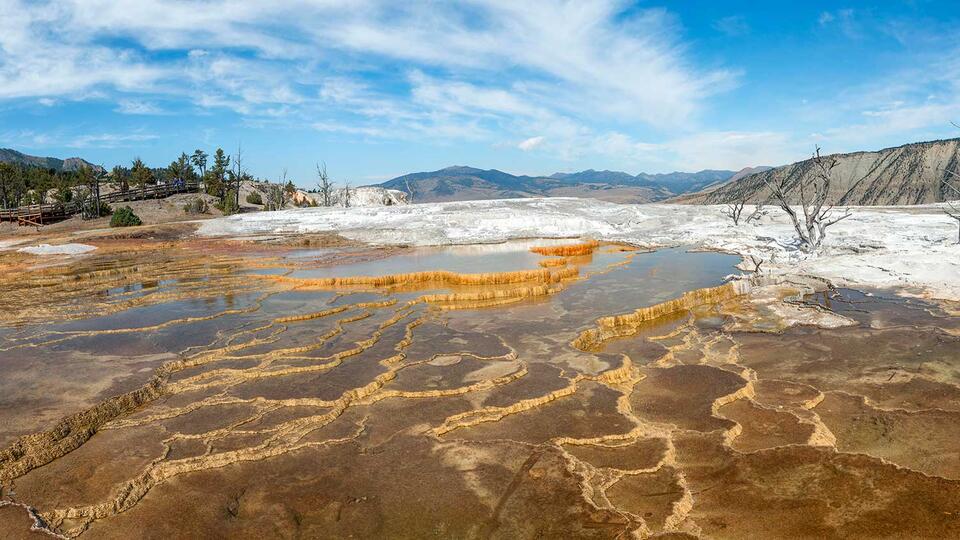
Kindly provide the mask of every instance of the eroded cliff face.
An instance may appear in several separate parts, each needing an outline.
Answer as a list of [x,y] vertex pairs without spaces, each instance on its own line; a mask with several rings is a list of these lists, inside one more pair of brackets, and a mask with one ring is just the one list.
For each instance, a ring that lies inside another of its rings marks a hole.
[[[100,538],[203,536],[536,538],[541,537],[873,537],[877,536],[954,537],[960,532],[952,513],[960,502],[960,471],[954,458],[960,406],[955,360],[960,354],[960,329],[951,306],[829,289],[812,279],[788,283],[760,278],[723,283],[737,257],[677,250],[642,252],[623,245],[586,241],[532,247],[530,267],[470,263],[484,272],[402,271],[390,253],[356,247],[316,256],[255,246],[102,244],[94,257],[56,268],[32,268],[26,259],[9,262],[21,272],[0,276],[0,299],[0,389],[7,405],[0,413],[0,531]],[[347,262],[366,261],[383,272],[323,278]]]
[[[828,203],[842,205],[911,205],[935,203],[958,198],[943,185],[945,181],[956,181],[947,171],[960,171],[960,138],[937,141],[917,143],[871,152],[860,152],[836,155],[838,163],[833,172]],[[768,201],[771,191],[765,185],[785,180],[788,187],[811,180],[813,172],[812,159],[747,176],[712,191],[689,198],[687,202],[714,204],[728,203],[745,197],[750,204]],[[799,194],[796,199],[792,203],[799,203]]]

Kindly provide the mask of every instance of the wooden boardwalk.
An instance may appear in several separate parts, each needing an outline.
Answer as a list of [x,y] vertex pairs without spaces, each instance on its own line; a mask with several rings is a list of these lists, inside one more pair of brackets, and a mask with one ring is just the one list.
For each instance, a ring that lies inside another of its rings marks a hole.
[[0,222],[6,221],[15,222],[21,226],[40,226],[64,219],[73,214],[79,212],[78,206],[72,202],[65,205],[56,205],[52,204],[24,206],[14,209],[4,210],[0,210]]
[[[0,209],[0,222],[15,222],[21,226],[41,226],[68,218],[83,211],[80,205],[74,202],[62,204],[42,204],[23,206],[12,209]],[[151,199],[164,198],[175,194],[193,192],[197,191],[199,187],[198,183],[181,183],[177,184],[164,184],[147,186],[142,189],[132,189],[125,191],[119,191],[100,196],[100,202],[105,203],[112,203]]]
[[196,192],[199,188],[199,184],[195,182],[185,183],[161,184],[130,189],[126,191],[118,191],[100,196],[100,201],[108,203],[150,199],[165,198],[174,194]]

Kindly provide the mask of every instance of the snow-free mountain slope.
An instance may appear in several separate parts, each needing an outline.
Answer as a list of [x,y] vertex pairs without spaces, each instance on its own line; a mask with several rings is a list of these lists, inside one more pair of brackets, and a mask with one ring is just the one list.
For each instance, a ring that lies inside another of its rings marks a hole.
[[555,173],[549,176],[537,176],[514,175],[493,169],[486,170],[462,166],[455,166],[436,171],[407,174],[382,183],[380,187],[412,193],[414,202],[434,202],[546,196],[568,196],[590,198],[623,203],[645,203],[663,200],[684,193],[701,189],[709,185],[727,180],[734,175],[734,171],[706,170],[693,173],[677,172],[662,174],[641,173],[634,176],[626,172],[593,169],[570,173]]
[[9,163],[32,167],[38,167],[60,171],[74,171],[79,169],[83,166],[87,166],[96,171],[102,171],[101,167],[88,162],[78,157],[74,157],[63,159],[48,157],[41,157],[29,155],[23,153],[9,148],[0,148],[0,162],[4,162]]
[[[837,165],[832,172],[833,176],[828,202],[843,205],[909,205],[934,203],[957,198],[949,195],[950,191],[943,183],[952,179],[948,171],[960,171],[960,139],[942,140],[916,143],[870,152],[858,152],[835,155]],[[774,183],[785,179],[789,187],[809,181],[814,173],[812,158],[803,161],[735,179],[716,189],[684,198],[684,202],[714,204],[731,202],[745,197],[748,202],[754,203],[768,200],[771,192],[766,183]],[[954,185],[960,184],[954,179]]]

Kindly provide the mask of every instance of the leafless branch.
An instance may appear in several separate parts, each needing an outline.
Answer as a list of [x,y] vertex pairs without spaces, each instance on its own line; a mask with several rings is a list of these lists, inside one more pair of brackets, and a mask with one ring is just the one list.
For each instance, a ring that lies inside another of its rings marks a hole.
[[343,190],[343,206],[348,209],[351,206],[352,190],[351,186],[349,182],[345,182]]
[[[943,209],[945,214],[958,221],[958,244],[960,244],[960,202],[946,200]],[[958,196],[960,196],[960,189],[956,188],[945,181],[942,184]],[[954,175],[956,174],[951,171],[947,171]]]
[[[846,209],[843,214],[837,217],[833,217],[834,206],[826,204],[829,197],[833,169],[838,165],[838,160],[832,156],[822,156],[817,146],[812,159],[812,171],[810,176],[801,178],[792,186],[787,186],[787,179],[784,175],[775,181],[763,180],[767,187],[771,190],[773,198],[790,218],[804,251],[813,252],[819,248],[825,236],[827,228],[853,215]],[[798,193],[802,215],[802,219],[791,205],[791,196],[795,189]]]
[[727,205],[725,209],[721,210],[721,212],[732,220],[735,226],[739,225],[739,223],[745,204],[745,197]]
[[405,180],[405,184],[407,189],[408,197],[408,202],[409,204],[413,204],[414,200],[414,192],[410,185],[408,180]]
[[952,191],[959,196],[960,196],[960,189],[957,188],[953,186],[946,182],[943,182],[943,185]]
[[758,221],[766,212],[764,208],[766,203],[765,201],[760,201],[755,207],[753,211],[746,219],[746,223],[750,223],[752,221]]
[[332,196],[333,192],[333,186],[328,176],[325,162],[316,164],[318,179],[318,190],[320,194],[321,201],[321,205],[325,207],[329,207],[333,205],[333,200]]

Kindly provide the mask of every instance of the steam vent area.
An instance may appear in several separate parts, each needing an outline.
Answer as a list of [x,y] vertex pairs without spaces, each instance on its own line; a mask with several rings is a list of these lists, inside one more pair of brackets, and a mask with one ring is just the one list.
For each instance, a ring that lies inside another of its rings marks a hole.
[[773,280],[736,255],[674,247],[650,249],[583,238],[514,240],[502,244],[382,249],[332,236],[263,241],[157,235],[146,238],[111,236],[89,239],[97,250],[54,260],[16,252],[0,253],[0,538],[651,538],[960,538],[960,305],[898,296],[893,291],[834,289],[812,279]]

